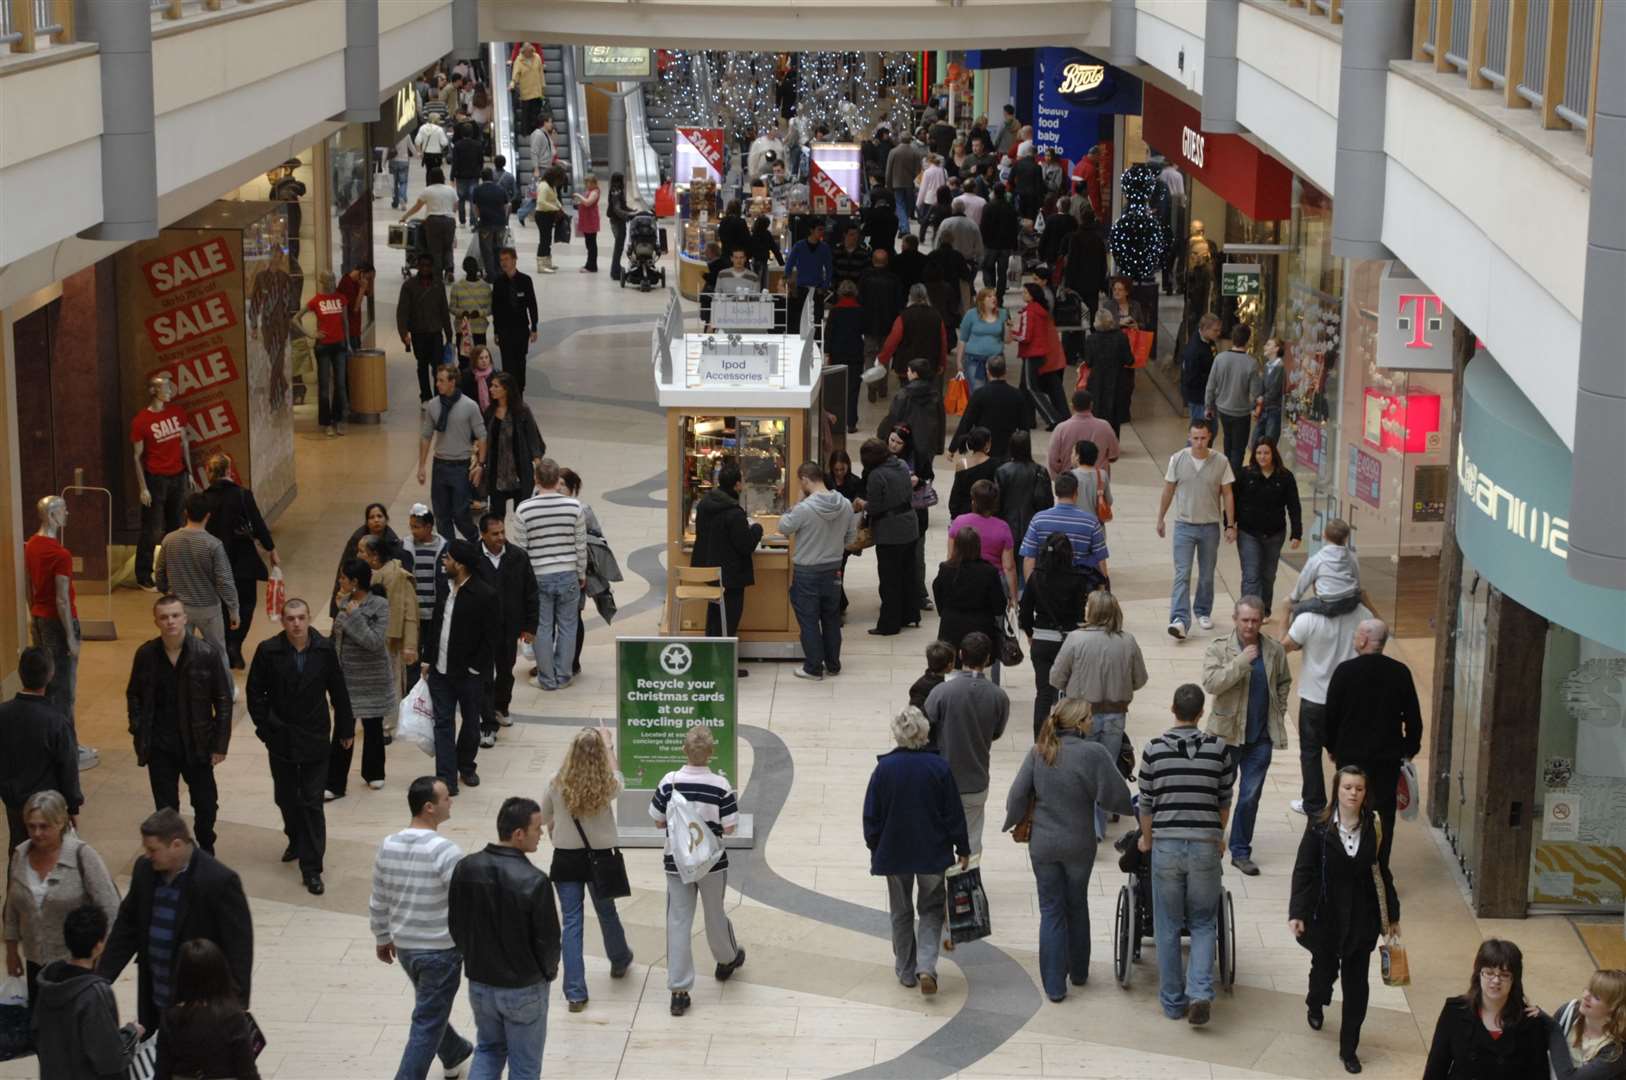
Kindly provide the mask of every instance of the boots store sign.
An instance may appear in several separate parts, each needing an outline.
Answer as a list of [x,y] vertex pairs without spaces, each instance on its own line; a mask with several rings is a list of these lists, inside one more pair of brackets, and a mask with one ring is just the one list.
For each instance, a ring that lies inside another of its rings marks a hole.
[[1281,220],[1291,216],[1293,174],[1286,166],[1239,135],[1203,132],[1199,110],[1148,84],[1143,89],[1144,103],[1142,130],[1145,142],[1190,173],[1193,177],[1254,220]]

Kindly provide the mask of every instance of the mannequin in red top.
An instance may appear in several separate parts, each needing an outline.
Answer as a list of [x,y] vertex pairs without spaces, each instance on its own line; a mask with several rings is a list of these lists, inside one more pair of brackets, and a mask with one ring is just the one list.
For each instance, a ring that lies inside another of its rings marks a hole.
[[[46,496],[37,502],[39,529],[24,544],[25,563],[29,582],[30,634],[32,644],[50,653],[55,668],[45,694],[46,699],[60,709],[71,724],[74,720],[77,664],[82,639],[72,578],[73,568],[72,554],[60,541],[68,516],[66,503],[60,496]],[[97,750],[79,746],[79,769],[90,769],[100,762]]]

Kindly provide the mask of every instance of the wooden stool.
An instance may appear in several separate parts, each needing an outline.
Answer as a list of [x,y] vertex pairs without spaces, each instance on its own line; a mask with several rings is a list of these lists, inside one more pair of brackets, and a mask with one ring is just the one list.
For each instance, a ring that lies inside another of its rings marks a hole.
[[[674,623],[674,629],[681,634],[683,605],[688,602],[700,601],[717,606],[719,613],[722,636],[729,636],[726,610],[723,600],[724,591],[720,582],[721,567],[697,567],[687,566],[675,568],[675,585],[673,594],[677,605],[677,617]],[[700,636],[706,636],[703,627]]]

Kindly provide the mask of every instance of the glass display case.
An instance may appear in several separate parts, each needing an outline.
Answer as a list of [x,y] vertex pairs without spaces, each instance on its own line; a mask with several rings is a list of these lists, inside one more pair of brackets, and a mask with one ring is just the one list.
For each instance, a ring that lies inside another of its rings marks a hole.
[[790,449],[787,419],[782,416],[684,416],[681,429],[682,474],[681,479],[683,540],[693,542],[695,526],[695,506],[715,485],[718,472],[730,459],[739,465],[743,479],[740,501],[748,516],[764,524],[765,535],[772,536],[774,522],[787,508]]

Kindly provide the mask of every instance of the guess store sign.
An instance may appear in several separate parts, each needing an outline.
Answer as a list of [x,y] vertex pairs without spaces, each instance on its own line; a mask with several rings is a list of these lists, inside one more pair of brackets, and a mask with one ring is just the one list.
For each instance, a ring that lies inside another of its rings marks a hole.
[[1144,86],[1142,129],[1144,141],[1168,157],[1227,202],[1255,220],[1279,220],[1291,217],[1293,171],[1240,135],[1203,132],[1200,111],[1149,84]]

